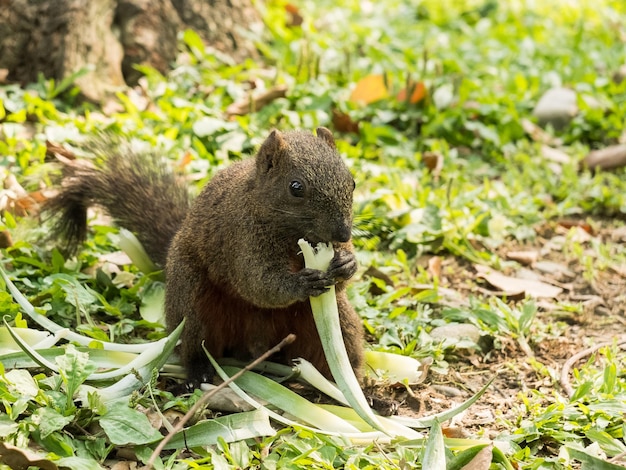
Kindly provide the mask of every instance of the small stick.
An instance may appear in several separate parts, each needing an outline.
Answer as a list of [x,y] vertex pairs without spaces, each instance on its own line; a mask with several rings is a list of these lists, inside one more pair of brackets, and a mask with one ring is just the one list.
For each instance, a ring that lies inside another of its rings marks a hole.
[[165,446],[175,434],[182,430],[184,426],[207,401],[212,396],[220,390],[224,388],[248,371],[267,359],[272,355],[295,340],[295,334],[290,334],[277,345],[263,354],[227,380],[212,390],[207,390],[188,412],[184,415],[176,425],[163,439],[155,449],[151,455],[146,467],[147,470],[152,469],[154,462]]
[[[615,344],[611,341],[598,344],[594,346],[581,351],[572,356],[564,363],[560,377],[560,384],[563,389],[570,399],[574,393],[574,391],[569,380],[569,371],[576,362],[602,348]],[[626,344],[626,338],[622,338],[617,343],[617,347]]]

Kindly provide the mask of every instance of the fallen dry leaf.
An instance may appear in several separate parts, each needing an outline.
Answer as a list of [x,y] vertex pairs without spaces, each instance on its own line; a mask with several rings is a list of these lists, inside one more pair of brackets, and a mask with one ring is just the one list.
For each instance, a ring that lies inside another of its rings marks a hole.
[[290,3],[285,5],[286,12],[291,16],[288,22],[288,26],[293,27],[301,26],[303,22],[303,18],[300,13],[298,7]]
[[516,261],[523,265],[531,265],[537,261],[539,255],[537,251],[528,250],[530,251],[511,251],[506,253],[506,257],[511,260]]
[[347,133],[359,133],[359,126],[358,122],[353,121],[349,115],[335,108],[332,111],[332,119],[333,125],[336,130],[340,132]]
[[232,104],[227,108],[226,113],[229,117],[240,115],[245,115],[261,109],[275,100],[286,96],[287,88],[285,85],[279,85],[267,90],[262,91]]
[[193,161],[193,155],[188,150],[183,156],[183,157],[180,161],[176,166],[178,170],[183,171],[184,171],[187,166]]
[[[400,102],[404,102],[407,101],[411,104],[415,104],[424,99],[426,95],[426,88],[423,82],[409,82],[406,88],[401,89],[397,96],[397,100]],[[410,92],[410,98],[407,100],[409,94]]]
[[562,288],[540,281],[516,278],[516,277],[507,276],[482,265],[474,265],[479,277],[487,281],[492,286],[498,289],[509,296],[518,296],[522,293],[534,298],[554,298],[563,292]]
[[489,470],[493,457],[493,453],[492,449],[494,445],[490,444],[478,452],[471,461],[461,468],[461,470]]
[[577,275],[572,271],[565,265],[560,263],[549,261],[540,261],[535,263],[533,267],[539,271],[548,274],[559,274],[568,277],[572,278]]
[[6,211],[14,215],[23,217],[30,213],[36,212],[38,206],[37,201],[30,196],[27,192],[19,183],[14,175],[9,172],[4,181],[4,189],[0,191],[0,211]]
[[559,225],[568,229],[574,227],[579,227],[581,228],[590,234],[594,235],[594,230],[592,226],[588,223],[584,221],[580,220],[570,219],[561,219],[557,221],[558,225]]
[[611,240],[616,243],[623,242],[621,243],[626,242],[626,225],[621,227],[613,229],[611,233]]
[[7,248],[13,245],[12,238],[10,232],[7,230],[5,230],[0,232],[0,248]]
[[375,102],[388,97],[388,91],[385,83],[385,79],[383,75],[369,75],[359,80],[351,94],[350,101],[354,103],[365,105]]
[[427,168],[430,170],[434,177],[438,178],[439,175],[443,167],[444,158],[442,154],[439,152],[425,151],[422,156],[422,160]]
[[57,155],[61,155],[67,159],[74,160],[77,158],[74,152],[66,148],[59,144],[46,140],[46,155],[48,156],[57,157]]
[[7,443],[0,442],[0,462],[15,470],[25,470],[31,467],[36,467],[45,470],[57,470],[58,468],[54,463],[48,460],[43,456],[29,450],[20,448]]
[[441,277],[441,271],[442,261],[441,257],[433,256],[428,261],[428,273],[432,279],[437,278],[437,279]]

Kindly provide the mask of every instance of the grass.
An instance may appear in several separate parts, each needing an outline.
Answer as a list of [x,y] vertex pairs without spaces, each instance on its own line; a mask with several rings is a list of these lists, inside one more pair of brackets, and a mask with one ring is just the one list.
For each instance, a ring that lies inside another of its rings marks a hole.
[[[46,155],[46,139],[76,149],[85,138],[104,131],[127,136],[138,146],[157,148],[189,176],[191,186],[198,189],[219,169],[252,153],[271,129],[334,127],[339,149],[355,175],[355,241],[362,270],[350,288],[350,297],[365,323],[371,348],[434,360],[427,384],[447,384],[471,392],[481,387],[468,378],[498,372],[497,388],[509,397],[506,405],[496,391],[483,401],[494,417],[493,423],[462,425],[470,436],[489,437],[519,469],[609,468],[624,461],[625,354],[618,346],[606,347],[577,364],[571,378],[575,393],[570,399],[558,389],[558,370],[566,358],[603,337],[610,340],[624,326],[615,320],[625,309],[626,248],[615,234],[626,216],[626,171],[590,172],[577,164],[590,151],[623,141],[626,110],[626,82],[615,83],[611,75],[625,62],[626,8],[622,1],[445,1],[329,2],[297,2],[302,27],[291,27],[284,2],[274,1],[261,8],[269,31],[258,43],[264,60],[232,64],[203,49],[190,31],[181,40],[181,58],[167,78],[144,66],[144,86],[117,96],[114,112],[79,102],[73,87],[44,80],[24,87],[0,86],[0,179],[8,182],[11,175],[33,199],[52,185],[56,167]],[[52,243],[43,241],[47,226],[23,213],[34,212],[34,205],[13,186],[1,192],[4,206],[0,229],[10,232],[14,245],[2,250],[2,265],[34,306],[57,323],[97,340],[128,342],[156,341],[166,335],[160,323],[142,318],[142,300],[162,282],[130,266],[101,259],[119,249],[117,229],[95,220],[84,248],[76,258],[65,259]],[[36,447],[70,468],[109,466],[116,457],[114,441],[98,427],[106,423],[107,407],[95,398],[75,406],[60,375],[4,369],[0,375],[0,438],[21,448]],[[210,467],[227,468],[418,468],[424,457],[424,442],[395,442],[389,445],[345,446],[342,440],[287,426],[269,438],[219,444],[164,458],[164,468]],[[512,249],[533,249],[573,271],[573,277],[559,280],[568,290],[555,300],[494,299],[474,273],[474,263],[510,273],[520,267],[505,256]],[[547,130],[548,142],[569,157],[569,163],[554,164],[543,157],[542,143],[523,128],[540,96],[553,86],[568,86],[577,92],[580,111],[563,131]],[[252,80],[260,87],[287,86],[288,94],[255,113],[226,119],[226,107],[249,96]],[[176,397],[157,388],[134,395],[128,405],[129,415],[147,408],[185,412],[198,396]],[[434,328],[451,322],[472,324],[494,344],[489,348],[443,342],[430,335]],[[366,91],[365,98],[382,92],[382,99],[363,105],[350,98],[355,86],[369,75],[381,75],[383,86]],[[19,307],[7,292],[0,291],[0,313],[11,326],[24,326]],[[422,83],[427,95],[415,104],[396,97],[408,83]],[[591,239],[561,224],[564,219],[591,225]],[[358,132],[341,132],[333,112],[358,125]],[[135,450],[139,459],[146,462],[153,446],[148,436]],[[449,465],[460,451],[448,439],[446,453]],[[427,401],[435,406],[426,384],[413,389],[413,394],[429,393]],[[443,261],[439,272],[428,265],[435,255]],[[364,273],[367,268],[377,268],[378,278]],[[77,381],[86,373],[74,364]],[[506,468],[496,457],[491,468]]]

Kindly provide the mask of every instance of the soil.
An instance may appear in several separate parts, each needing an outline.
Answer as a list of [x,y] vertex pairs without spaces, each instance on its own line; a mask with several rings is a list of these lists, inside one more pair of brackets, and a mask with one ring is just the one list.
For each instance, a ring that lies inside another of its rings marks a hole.
[[[601,343],[617,341],[626,349],[626,266],[612,265],[610,258],[606,267],[591,246],[598,242],[607,243],[610,250],[620,249],[626,238],[626,230],[610,221],[597,220],[590,223],[569,220],[537,228],[538,237],[532,245],[523,246],[508,244],[498,247],[497,252],[502,259],[507,259],[507,252],[534,251],[538,254],[537,261],[523,268],[524,277],[533,272],[538,280],[563,288],[563,292],[554,298],[537,298],[539,311],[531,327],[526,344],[513,338],[495,337],[494,347],[488,351],[474,350],[457,351],[453,357],[448,358],[449,371],[445,376],[431,371],[423,384],[413,387],[413,397],[403,389],[387,389],[385,395],[401,402],[398,414],[419,417],[447,410],[462,402],[478,391],[495,375],[495,381],[478,402],[449,422],[444,432],[450,437],[466,437],[478,434],[493,439],[510,427],[506,423],[517,423],[526,415],[522,397],[532,390],[538,390],[551,397],[554,392],[566,397],[568,393],[558,381],[565,363],[578,353]],[[470,296],[501,295],[500,291],[476,276],[472,264],[451,257],[442,262],[442,273],[459,273],[453,277],[447,276],[441,286],[460,292],[464,298]],[[585,249],[583,255],[597,267],[592,272],[572,253],[563,247],[568,237],[581,237],[579,244]],[[570,371],[580,366],[590,359],[588,354],[575,360],[566,376],[564,386],[577,387]],[[551,261],[554,271],[536,268],[538,261]],[[510,266],[503,274],[514,275],[520,271]]]

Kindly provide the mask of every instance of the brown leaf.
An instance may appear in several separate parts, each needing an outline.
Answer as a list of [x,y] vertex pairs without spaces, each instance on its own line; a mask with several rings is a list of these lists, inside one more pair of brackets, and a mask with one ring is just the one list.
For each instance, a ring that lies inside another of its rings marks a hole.
[[441,277],[441,271],[442,261],[441,257],[433,256],[428,261],[428,272],[431,278],[437,278],[437,279]]
[[10,232],[7,230],[5,230],[0,232],[0,248],[7,248],[13,245],[12,238]]
[[408,99],[408,103],[415,104],[424,99],[426,95],[426,88],[423,82],[409,82],[408,86],[401,89],[397,96],[397,101],[403,102],[407,101],[407,97],[410,92],[410,98]]
[[24,216],[31,212],[36,212],[38,206],[36,202],[19,183],[14,175],[9,173],[4,181],[4,190],[0,191],[0,211],[5,210],[11,214],[23,217]]
[[61,145],[50,141],[46,140],[46,155],[53,157],[61,156],[67,159],[72,160],[76,160],[76,155],[72,151],[67,149]]
[[561,219],[557,221],[558,225],[569,229],[573,227],[579,227],[588,233],[592,235],[594,234],[594,230],[592,226],[588,223],[584,221],[572,219]]
[[516,278],[504,275],[491,269],[480,265],[475,266],[479,277],[485,280],[491,285],[509,296],[518,296],[522,293],[535,298],[554,298],[563,292],[563,289],[540,281]]
[[303,22],[303,18],[300,14],[298,7],[290,3],[289,3],[285,5],[286,12],[290,14],[290,19],[287,24],[291,27],[295,27],[300,26]]
[[359,126],[358,122],[353,121],[350,116],[335,108],[332,112],[332,121],[335,129],[340,132],[347,133],[359,133]]
[[439,152],[425,151],[422,156],[422,160],[426,166],[431,172],[435,177],[438,177],[443,167],[444,159],[443,155]]
[[365,105],[381,100],[388,97],[388,92],[383,75],[374,75],[369,75],[361,79],[356,85],[350,96],[350,101],[354,103]]
[[183,156],[183,157],[179,163],[177,164],[177,168],[182,171],[184,171],[187,166],[192,162],[193,158],[191,152],[187,151]]
[[25,470],[31,467],[37,467],[44,470],[57,470],[58,468],[54,463],[48,460],[43,456],[29,450],[20,448],[7,443],[0,442],[0,462],[15,470]]
[[229,117],[240,115],[245,115],[259,110],[279,98],[285,97],[287,92],[287,87],[284,85],[279,85],[269,89],[258,93],[251,97],[248,97],[238,102],[232,104],[227,108],[226,113]]
[[506,257],[511,260],[516,261],[523,265],[531,265],[537,261],[538,257],[538,252],[534,251],[511,251],[506,253]]
[[462,428],[454,426],[454,427],[451,426],[447,427],[442,427],[442,431],[443,435],[447,438],[458,439],[467,439],[468,435],[467,431]]
[[493,450],[492,452],[493,445],[491,444],[484,448],[479,451],[470,462],[461,468],[461,470],[488,470],[491,464],[493,456]]

